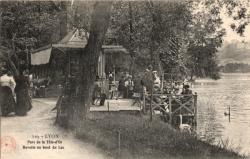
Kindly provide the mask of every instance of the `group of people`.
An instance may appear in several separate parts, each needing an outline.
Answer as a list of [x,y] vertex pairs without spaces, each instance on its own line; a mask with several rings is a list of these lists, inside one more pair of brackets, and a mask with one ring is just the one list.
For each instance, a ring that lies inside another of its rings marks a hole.
[[30,98],[28,90],[29,86],[28,80],[25,75],[21,74],[14,79],[10,71],[3,69],[2,71],[1,69],[0,80],[0,100],[1,114],[2,116],[6,116],[13,112],[17,115],[21,116],[26,115],[27,111],[29,111],[32,107]]
[[92,105],[96,105],[97,101],[99,101],[99,105],[102,106],[107,98],[113,99],[114,97],[117,101],[120,98],[132,98],[134,89],[134,81],[132,80],[132,76],[127,73],[127,72],[122,75],[117,85],[115,80],[114,82],[114,76],[112,72],[111,71],[108,75],[109,85],[109,96],[103,92],[101,87],[100,84],[96,83],[95,82],[94,90],[92,96]]
[[0,97],[1,113],[3,116],[7,116],[10,113],[15,111],[15,100],[14,96],[15,96],[14,90],[16,85],[16,83],[13,77],[10,73],[5,70],[3,70],[0,79]]
[[117,93],[116,99],[117,101],[120,97],[125,98],[132,98],[134,89],[134,81],[132,79],[132,75],[129,75],[126,71],[125,75],[122,75],[121,79],[119,81],[117,91],[118,89],[118,95]]

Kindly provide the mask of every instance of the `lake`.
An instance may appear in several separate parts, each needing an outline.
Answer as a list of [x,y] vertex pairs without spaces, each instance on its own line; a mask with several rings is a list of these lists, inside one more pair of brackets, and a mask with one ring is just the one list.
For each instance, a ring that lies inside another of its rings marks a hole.
[[[213,144],[217,144],[223,141],[223,143],[229,145],[229,147],[233,148],[243,154],[250,155],[250,74],[244,74],[237,73],[233,74],[222,74],[222,75],[220,80],[198,79],[192,87],[193,91],[198,93],[198,115],[197,132],[201,140],[205,140]],[[230,119],[227,114],[229,111],[229,106],[231,111]]]

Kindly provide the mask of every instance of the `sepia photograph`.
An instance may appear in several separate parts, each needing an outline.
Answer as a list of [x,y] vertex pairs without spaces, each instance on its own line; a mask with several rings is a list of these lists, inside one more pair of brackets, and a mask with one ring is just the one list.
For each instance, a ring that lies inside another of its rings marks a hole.
[[7,159],[246,159],[250,158],[250,0],[0,0],[0,159]]

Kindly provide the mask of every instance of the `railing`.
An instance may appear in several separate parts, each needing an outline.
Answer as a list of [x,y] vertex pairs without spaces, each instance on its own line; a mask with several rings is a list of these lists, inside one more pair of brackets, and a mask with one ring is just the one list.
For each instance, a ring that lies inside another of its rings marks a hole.
[[[163,94],[153,94],[152,101],[152,112],[154,112],[156,110],[160,111],[163,115],[168,115],[169,117],[169,123],[173,123],[172,122],[173,117],[177,115],[190,116],[194,117],[194,124],[196,124],[197,116],[197,93],[193,94],[187,95]],[[145,114],[150,108],[150,106],[151,94],[147,94],[143,93],[142,102],[142,109]]]

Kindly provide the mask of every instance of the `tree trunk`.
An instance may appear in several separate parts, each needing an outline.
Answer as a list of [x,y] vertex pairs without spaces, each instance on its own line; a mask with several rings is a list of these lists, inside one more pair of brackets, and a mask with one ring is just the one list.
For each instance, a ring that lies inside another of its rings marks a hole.
[[91,25],[89,39],[84,51],[82,53],[80,58],[79,75],[75,82],[76,82],[77,92],[76,96],[70,98],[69,104],[68,117],[68,126],[74,128],[75,128],[81,124],[89,110],[90,102],[92,94],[94,83],[96,77],[98,60],[103,42],[105,38],[105,34],[108,28],[111,9],[111,2],[103,2],[99,1],[95,3],[91,21]]
[[161,19],[161,15],[159,14],[158,13],[155,4],[154,5],[153,1],[149,0],[148,2],[147,0],[147,4],[152,17],[153,27],[152,25],[151,34],[150,51],[151,59],[151,63],[153,67],[154,70],[156,70],[161,73],[162,71],[161,62],[159,57],[159,53],[156,51],[160,42],[160,38],[159,35],[161,34],[161,30],[159,30],[160,26]]

